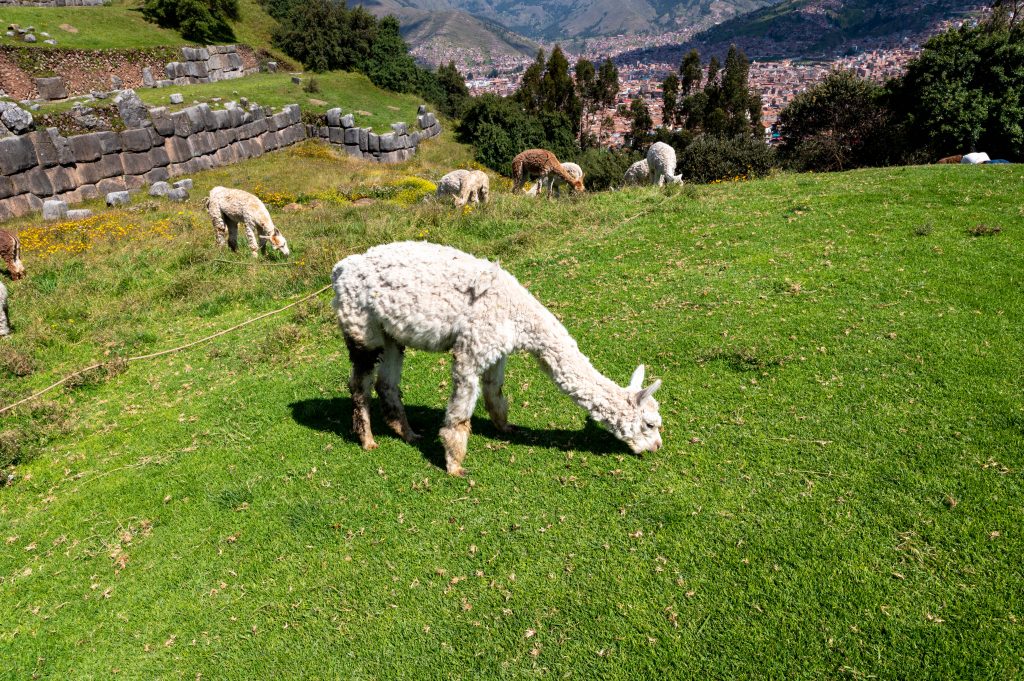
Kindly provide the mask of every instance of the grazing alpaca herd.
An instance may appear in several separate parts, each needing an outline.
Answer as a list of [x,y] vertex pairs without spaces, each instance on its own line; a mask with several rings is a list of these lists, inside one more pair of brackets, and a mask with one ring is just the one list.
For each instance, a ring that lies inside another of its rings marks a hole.
[[[558,319],[510,274],[499,266],[450,247],[423,242],[400,242],[377,246],[339,261],[332,270],[333,304],[353,367],[348,386],[353,400],[353,431],[364,450],[377,448],[370,426],[370,390],[376,390],[387,424],[408,443],[420,439],[408,423],[399,386],[405,347],[453,354],[452,391],[440,432],[448,474],[463,476],[471,419],[481,389],[489,416],[499,431],[510,432],[508,404],[502,392],[507,356],[518,351],[530,352],[555,384],[635,453],[658,450],[662,445],[659,406],[653,395],[662,381],[643,387],[644,365],[638,367],[624,388],[596,370]],[[246,191],[215,186],[203,203],[214,228],[216,245],[237,251],[241,225],[253,258],[266,251],[267,244],[285,256],[290,254],[288,243],[260,199]],[[538,180],[527,194],[537,196],[546,191],[549,199],[564,186],[582,193],[584,172],[577,163],[560,163],[551,151],[530,148],[513,159],[513,193],[518,193],[529,179]],[[489,176],[482,171],[459,169],[442,176],[434,196],[439,200],[452,200],[456,207],[489,202]],[[647,159],[631,166],[623,180],[625,185],[679,183],[674,149],[658,142],[648,150]],[[0,230],[0,253],[13,281],[25,275],[18,236]],[[7,288],[0,281],[0,336],[10,335]]]

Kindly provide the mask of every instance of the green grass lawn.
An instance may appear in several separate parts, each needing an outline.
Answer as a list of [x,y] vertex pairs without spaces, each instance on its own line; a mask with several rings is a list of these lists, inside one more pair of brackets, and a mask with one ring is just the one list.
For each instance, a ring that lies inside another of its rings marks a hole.
[[122,5],[102,7],[70,7],[58,8],[36,7],[3,7],[2,18],[5,31],[7,24],[16,23],[22,26],[34,26],[39,42],[31,44],[0,34],[0,45],[30,46],[37,49],[55,49],[42,43],[43,37],[38,34],[45,31],[58,42],[56,48],[97,49],[121,48],[125,49],[183,45],[188,44],[176,31],[162,28],[145,20],[139,11]]
[[1021,267],[1024,245],[1020,166],[899,168],[826,175],[793,175],[684,190],[645,188],[548,203],[498,192],[492,206],[465,214],[427,204],[357,208],[332,202],[298,213],[272,212],[294,251],[288,262],[218,252],[199,202],[213,184],[313,191],[387,181],[405,173],[431,178],[468,160],[466,149],[439,139],[403,168],[383,168],[319,156],[304,147],[197,176],[193,199],[182,208],[140,198],[117,216],[122,236],[100,237],[82,252],[27,253],[28,279],[8,284],[16,335],[3,341],[9,373],[0,367],[0,405],[90,361],[173,346],[270,310],[324,285],[335,260],[379,242],[423,237],[498,259],[564,322],[598,369],[624,384],[638,362],[660,379],[665,449],[638,458],[593,424],[524,356],[510,361],[506,388],[519,434],[501,437],[477,411],[464,480],[445,476],[437,434],[449,388],[449,359],[441,355],[409,351],[403,386],[412,424],[427,436],[420,446],[408,446],[374,422],[380,449],[363,453],[350,436],[347,357],[326,297],[195,349],[68,389],[0,421],[0,454],[17,458],[14,482],[0,489],[0,645],[8,677],[433,678],[550,676],[584,678],[1014,678],[1024,674],[1022,347]]
[[[0,34],[0,45],[26,45],[41,49],[53,49],[43,43],[39,32],[46,32],[57,41],[59,48],[98,49],[122,49],[189,45],[176,30],[164,29],[145,20],[139,10],[143,3],[132,0],[115,0],[109,6],[97,7],[4,7],[2,17],[4,28],[10,23],[35,27],[39,42],[30,44]],[[269,48],[272,31],[276,23],[262,8],[256,0],[239,0],[240,20],[232,23],[236,42],[259,48]]]
[[[214,83],[139,90],[138,94],[149,105],[169,106],[173,109],[189,105],[194,101],[207,101],[216,96],[225,101],[243,96],[264,105],[278,107],[297,102],[304,112],[322,113],[338,105],[347,112],[364,112],[355,114],[356,125],[375,128],[380,131],[389,131],[391,123],[399,121],[415,124],[417,107],[423,100],[415,95],[398,94],[377,88],[363,74],[337,71],[320,74],[303,74],[301,84],[292,83],[288,73],[262,73],[235,80],[221,81]],[[171,93],[183,93],[185,103],[178,107],[170,106],[168,97]],[[319,92],[306,92],[304,88],[312,77],[318,85]]]

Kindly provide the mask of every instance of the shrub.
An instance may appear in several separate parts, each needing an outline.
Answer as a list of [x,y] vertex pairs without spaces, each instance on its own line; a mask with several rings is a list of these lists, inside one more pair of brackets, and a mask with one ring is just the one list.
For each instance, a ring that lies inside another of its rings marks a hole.
[[236,37],[228,21],[240,19],[238,0],[145,0],[142,10],[143,16],[149,21],[156,23],[161,27],[177,29],[185,39],[204,44],[233,41]]
[[685,181],[701,183],[706,183],[718,180],[737,178],[746,179],[767,176],[776,165],[776,156],[774,150],[759,139],[743,135],[728,139],[702,135],[693,140],[679,156],[677,166],[677,173],[681,173]]
[[614,187],[621,186],[624,173],[632,163],[642,158],[642,154],[626,151],[599,149],[588,149],[578,156],[576,160],[585,173],[585,186],[592,191],[606,190]]
[[311,77],[303,86],[303,91],[307,93],[313,94],[320,93],[321,89],[319,83],[316,77]]

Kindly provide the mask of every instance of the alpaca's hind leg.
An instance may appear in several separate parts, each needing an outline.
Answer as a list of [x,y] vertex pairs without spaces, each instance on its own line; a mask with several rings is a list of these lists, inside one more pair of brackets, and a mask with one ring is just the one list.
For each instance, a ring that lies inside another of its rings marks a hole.
[[378,368],[377,377],[375,388],[382,405],[385,422],[401,437],[408,443],[414,442],[421,437],[413,431],[408,421],[402,400],[402,394],[400,388],[400,382],[405,348],[392,339],[388,338],[385,342],[381,362]]
[[484,372],[482,378],[482,383],[485,405],[492,421],[499,431],[506,433],[512,432],[516,429],[508,423],[508,403],[503,393],[504,376],[507,358],[503,356],[498,362]]
[[348,385],[353,400],[353,430],[362,447],[367,450],[376,449],[377,445],[372,435],[370,417],[370,399],[376,362],[381,353],[381,349],[370,349],[362,347],[346,336],[346,341],[352,366],[352,372]]
[[468,438],[471,430],[471,418],[479,393],[479,374],[472,362],[462,356],[456,351],[452,371],[453,392],[449,401],[440,435],[445,451],[446,467],[449,474],[461,476],[466,475],[462,465],[467,453]]
[[228,231],[227,241],[229,248],[234,252],[236,252],[238,248],[238,223],[230,218],[227,218],[227,233]]

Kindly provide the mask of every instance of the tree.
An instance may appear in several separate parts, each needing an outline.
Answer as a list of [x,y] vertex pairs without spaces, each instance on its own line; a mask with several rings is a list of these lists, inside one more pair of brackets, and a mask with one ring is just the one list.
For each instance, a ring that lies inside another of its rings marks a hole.
[[160,27],[178,29],[184,39],[205,44],[232,41],[236,38],[228,21],[240,19],[238,0],[145,0],[142,9],[143,16],[149,21],[157,23]]
[[542,146],[547,142],[542,124],[538,118],[525,113],[518,102],[491,94],[486,94],[470,100],[456,129],[456,134],[461,142],[474,145],[476,160],[506,175],[511,175],[511,159],[525,148]]
[[992,4],[992,13],[989,19],[989,28],[996,31],[1003,30],[1009,30],[1024,24],[1024,0],[995,0]]
[[436,73],[437,81],[442,93],[442,101],[437,104],[442,113],[451,117],[458,118],[466,105],[470,96],[464,79],[455,65],[454,61],[450,61],[447,66],[441,64]]
[[527,113],[535,114],[543,110],[544,95],[543,90],[543,79],[546,66],[546,57],[543,49],[539,49],[534,62],[526,68],[520,81],[520,86],[512,97],[523,106]]
[[610,107],[614,106],[620,89],[620,85],[618,69],[609,57],[602,64],[598,72],[595,88],[595,92],[597,103],[605,107]]
[[709,61],[707,74],[704,87],[706,91],[709,87],[718,86],[718,80],[720,69],[720,62],[716,56],[712,56]]
[[629,110],[629,117],[631,121],[631,129],[629,143],[634,149],[638,149],[644,146],[653,127],[653,121],[646,103],[642,96],[637,96],[632,100]]
[[731,136],[753,133],[759,127],[761,112],[760,96],[752,91],[749,86],[749,63],[743,51],[732,45],[727,54],[721,85],[721,107],[726,116],[724,135]]
[[[373,83],[379,87],[396,92],[408,92],[415,91],[420,82],[419,69],[408,52],[408,46],[401,37],[399,23],[395,17],[388,15],[377,22],[375,35],[365,60],[363,70]],[[369,15],[359,6],[350,15],[350,24],[363,20],[359,13]]]
[[273,43],[287,54],[302,63],[306,69],[319,72],[335,69],[354,70],[357,65],[356,55],[346,48],[350,28],[349,13],[344,4],[326,0],[309,0],[293,5],[286,21],[273,32]]
[[541,109],[548,113],[562,113],[570,122],[574,139],[578,134],[580,127],[581,106],[577,96],[575,85],[569,73],[569,64],[560,46],[556,45],[552,51],[545,68],[541,84],[542,100]]
[[703,78],[703,71],[700,57],[697,49],[692,49],[684,58],[680,64],[681,88],[681,93],[684,98],[692,94],[700,85]]
[[674,73],[670,73],[665,79],[662,85],[663,99],[663,125],[670,127],[675,123],[680,83],[678,76]]
[[577,62],[574,69],[575,75],[575,85],[577,94],[581,107],[581,131],[580,138],[581,146],[585,146],[586,131],[589,127],[589,117],[596,107],[596,71],[593,63],[584,58],[580,58]]
[[779,152],[789,163],[802,170],[835,171],[862,166],[884,165],[888,160],[892,145],[888,144],[889,113],[882,102],[883,91],[881,87],[858,77],[850,71],[836,71],[829,74],[824,81],[797,95],[780,115],[783,142]]
[[1024,89],[1024,31],[1019,27],[982,25],[974,28],[964,26],[936,36],[926,43],[920,56],[908,64],[907,71],[902,78],[889,84],[887,102],[896,115],[912,148],[923,150],[933,157],[984,149],[990,156],[1020,159],[1024,154],[1024,100],[1020,94]]

